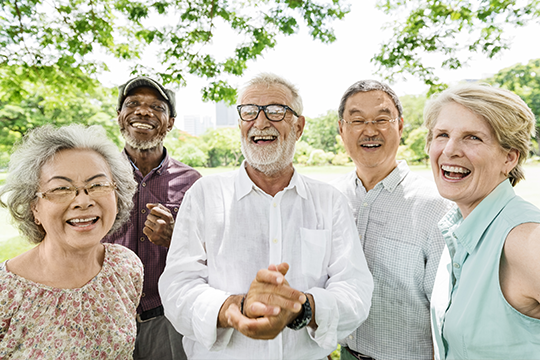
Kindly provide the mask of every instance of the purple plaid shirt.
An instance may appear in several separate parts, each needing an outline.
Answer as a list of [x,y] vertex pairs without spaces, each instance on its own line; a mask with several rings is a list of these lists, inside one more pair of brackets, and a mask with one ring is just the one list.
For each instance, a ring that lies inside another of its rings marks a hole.
[[[164,269],[168,249],[151,243],[143,232],[144,224],[148,214],[147,203],[160,203],[169,209],[175,219],[185,193],[201,175],[194,169],[168,156],[165,148],[164,150],[165,156],[161,164],[144,177],[137,167],[132,163],[134,170],[134,177],[138,184],[138,190],[133,199],[134,205],[130,216],[130,220],[113,234],[104,238],[103,242],[120,244],[134,251],[140,258],[144,266],[144,281],[142,297],[137,312],[139,313],[152,309],[161,305],[161,301],[158,291],[158,280]],[[124,155],[128,156],[124,149]]]

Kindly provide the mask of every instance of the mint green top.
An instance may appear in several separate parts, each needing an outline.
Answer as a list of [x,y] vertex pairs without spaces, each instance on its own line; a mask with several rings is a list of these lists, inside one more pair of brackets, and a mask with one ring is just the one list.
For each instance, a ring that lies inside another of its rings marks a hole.
[[[505,180],[495,189],[464,220],[458,208],[449,211],[439,223],[440,228],[447,244],[438,272],[432,300],[432,316],[436,358],[447,359],[540,359],[540,320],[523,315],[512,307],[505,299],[500,287],[499,276],[500,260],[505,240],[509,232],[518,225],[529,222],[540,223],[540,210],[516,195],[509,181]],[[442,293],[449,294],[444,301],[439,301]],[[446,285],[440,286],[442,277],[446,277]]]

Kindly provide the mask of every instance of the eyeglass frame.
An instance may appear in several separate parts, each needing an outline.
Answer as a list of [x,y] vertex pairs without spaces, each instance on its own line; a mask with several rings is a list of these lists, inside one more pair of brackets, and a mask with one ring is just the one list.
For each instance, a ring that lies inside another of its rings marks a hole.
[[[377,124],[381,124],[380,121],[388,122],[388,124],[393,123],[401,119],[398,115],[398,117],[388,120],[381,120],[361,121],[348,121],[343,118],[339,120],[351,125],[354,127],[357,126],[364,128],[369,124],[371,124],[377,128],[379,128]],[[383,124],[385,124],[385,123],[381,123]]]
[[[299,117],[299,115],[290,107],[286,105],[280,104],[256,105],[258,104],[239,104],[241,105],[237,105],[237,109],[240,119],[247,122],[255,121],[259,115],[262,109],[266,117],[269,121],[275,122],[279,122],[284,120],[288,109],[289,110],[297,117]],[[283,117],[279,120],[273,120],[269,118],[267,113],[266,110],[268,106],[281,106],[286,109],[285,110]],[[247,120],[243,119],[241,113],[241,108],[244,106],[256,106],[258,109],[256,116],[252,119],[251,120]]]
[[[83,189],[86,195],[92,197],[91,193],[87,192],[89,188],[97,184],[101,184],[102,186],[106,186],[111,187],[111,191],[102,194],[104,195],[113,191],[117,190],[117,184],[114,182],[109,182],[108,181],[101,183],[96,183],[96,182],[88,184],[84,186],[77,187],[69,186],[66,187],[70,189],[74,189],[74,196],[68,201],[73,201],[79,194],[79,190]],[[46,196],[47,194],[62,187],[63,186],[59,186],[42,192],[36,192],[36,196],[42,199],[55,203],[67,203],[68,200],[57,202],[52,200]]]

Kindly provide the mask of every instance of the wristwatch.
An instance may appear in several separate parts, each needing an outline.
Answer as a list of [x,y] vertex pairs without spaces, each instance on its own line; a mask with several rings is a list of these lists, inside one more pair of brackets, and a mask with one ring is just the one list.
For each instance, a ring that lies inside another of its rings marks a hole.
[[306,295],[306,300],[302,306],[302,310],[298,316],[290,323],[286,326],[289,328],[293,330],[299,330],[303,328],[309,324],[312,318],[312,311],[308,296]]

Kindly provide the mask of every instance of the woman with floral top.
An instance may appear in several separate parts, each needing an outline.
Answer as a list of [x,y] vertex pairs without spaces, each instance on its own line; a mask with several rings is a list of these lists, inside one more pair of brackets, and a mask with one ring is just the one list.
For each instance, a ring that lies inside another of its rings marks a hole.
[[142,289],[143,270],[141,262],[133,252],[119,245],[101,244],[101,239],[128,219],[136,186],[128,163],[121,155],[114,144],[108,140],[102,128],[95,126],[87,128],[77,125],[60,128],[46,126],[30,131],[11,157],[8,177],[4,187],[0,189],[0,205],[8,208],[21,233],[38,246],[0,265],[0,358],[29,359],[128,359],[132,357],[136,332],[135,316]]

